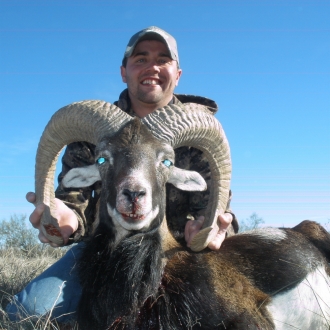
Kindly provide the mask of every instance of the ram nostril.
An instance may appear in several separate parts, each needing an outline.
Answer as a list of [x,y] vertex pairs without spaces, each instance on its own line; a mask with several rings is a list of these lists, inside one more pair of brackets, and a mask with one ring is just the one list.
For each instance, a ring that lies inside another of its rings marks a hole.
[[124,189],[123,191],[123,195],[125,195],[128,199],[128,200],[132,202],[136,202],[138,198],[142,197],[146,195],[146,192],[144,190],[136,191],[131,191],[128,189]]
[[138,197],[141,197],[146,195],[146,192],[144,191],[139,191],[138,193]]

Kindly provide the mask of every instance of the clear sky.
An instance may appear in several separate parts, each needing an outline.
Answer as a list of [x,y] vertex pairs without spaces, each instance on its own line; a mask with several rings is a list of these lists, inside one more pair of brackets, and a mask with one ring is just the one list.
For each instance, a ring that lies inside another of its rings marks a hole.
[[307,218],[316,220],[324,224],[330,219],[330,0],[178,0],[174,1],[108,0],[0,0],[0,112],[1,116],[0,143],[0,219],[6,219],[13,214],[30,214],[32,207],[25,200],[26,191],[34,190],[34,162],[37,145],[44,127],[55,111],[71,102],[99,98],[113,103],[125,86],[120,77],[119,68],[126,44],[134,33],[150,25],[157,25],[172,34],[177,40],[183,74],[176,92],[204,96],[215,100],[220,108],[217,117],[224,127],[231,146],[233,166],[232,186],[233,194],[232,209],[239,219],[245,219],[255,212],[264,219],[267,225],[292,226]]

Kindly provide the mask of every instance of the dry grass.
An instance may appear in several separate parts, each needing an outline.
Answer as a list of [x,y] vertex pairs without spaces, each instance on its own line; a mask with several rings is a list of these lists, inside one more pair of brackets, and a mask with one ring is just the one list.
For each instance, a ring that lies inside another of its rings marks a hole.
[[[26,250],[15,248],[9,248],[5,249],[0,247],[0,330],[78,330],[77,325],[67,326],[60,325],[55,322],[48,319],[47,316],[41,319],[32,318],[28,318],[17,323],[12,323],[4,310],[6,306],[11,300],[13,295],[20,291],[33,279],[54,263],[68,251],[65,249],[55,249],[45,246],[47,248],[41,248],[41,245],[37,245]],[[329,222],[327,229],[330,227]]]
[[1,266],[0,273],[0,330],[31,330],[55,330],[74,329],[75,327],[66,328],[62,327],[55,322],[51,322],[46,317],[42,319],[32,319],[32,318],[23,320],[18,323],[11,323],[4,310],[5,306],[11,301],[13,295],[22,290],[28,283],[51,265],[63,255],[67,251],[64,249],[54,249],[47,247],[43,249],[39,245],[27,250],[29,251],[15,248],[4,249],[0,249],[0,262]]

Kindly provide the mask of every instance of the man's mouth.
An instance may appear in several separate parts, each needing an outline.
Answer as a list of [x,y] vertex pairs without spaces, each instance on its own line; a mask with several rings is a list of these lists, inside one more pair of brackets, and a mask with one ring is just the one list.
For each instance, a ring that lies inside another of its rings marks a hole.
[[160,83],[160,81],[155,79],[146,79],[142,81],[142,84],[145,85],[159,85]]

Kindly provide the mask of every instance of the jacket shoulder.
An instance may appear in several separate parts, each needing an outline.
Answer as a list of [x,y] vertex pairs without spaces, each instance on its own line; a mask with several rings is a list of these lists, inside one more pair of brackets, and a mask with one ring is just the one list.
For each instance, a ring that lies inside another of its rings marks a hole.
[[193,95],[183,94],[174,94],[174,95],[180,102],[184,104],[187,103],[194,103],[202,105],[206,107],[214,114],[218,111],[218,106],[215,101],[205,97]]

